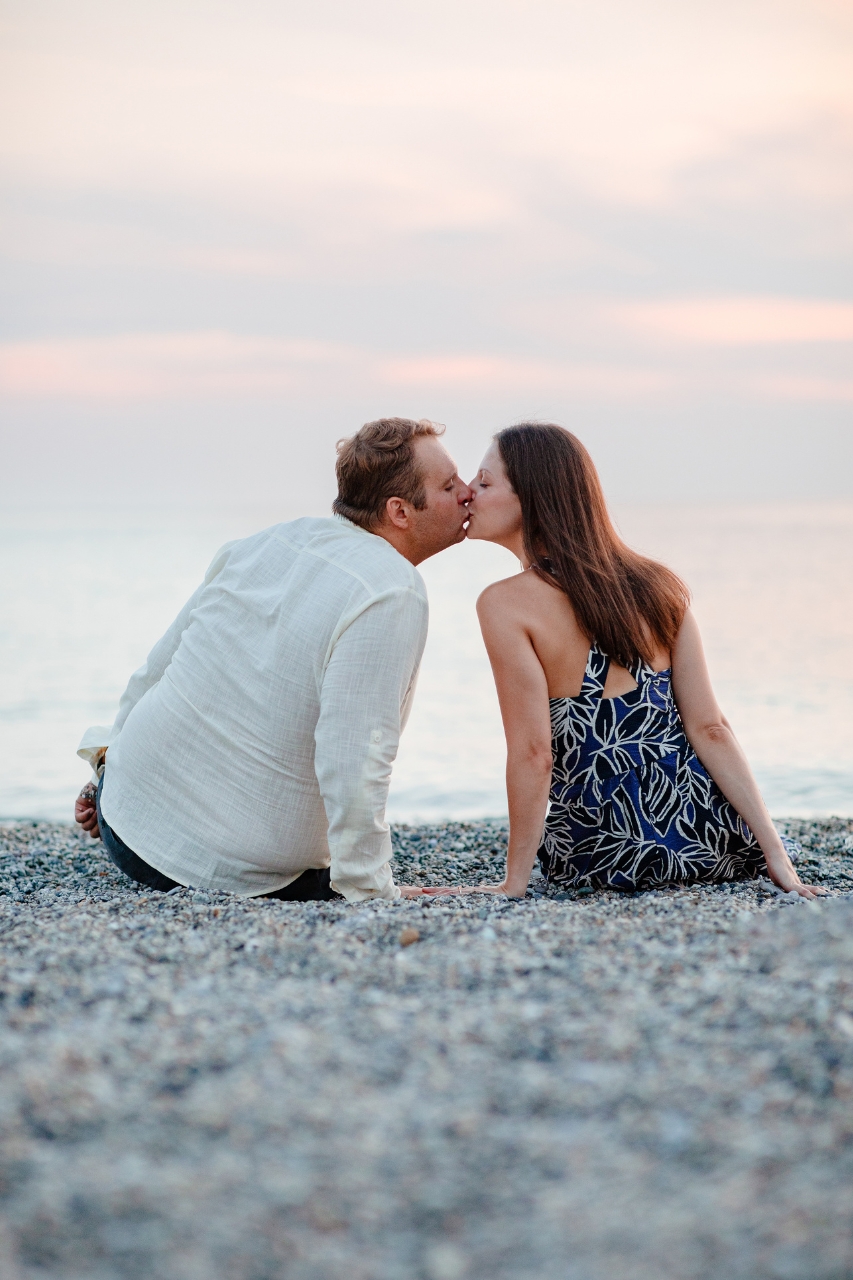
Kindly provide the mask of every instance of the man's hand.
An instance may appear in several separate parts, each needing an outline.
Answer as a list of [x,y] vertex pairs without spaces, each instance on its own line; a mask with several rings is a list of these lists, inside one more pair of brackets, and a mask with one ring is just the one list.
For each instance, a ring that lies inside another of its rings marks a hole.
[[75,802],[75,821],[94,839],[100,838],[95,798],[96,790],[94,784],[90,783],[83,787]]
[[423,893],[433,896],[443,896],[473,894],[489,894],[505,896],[514,896],[523,897],[526,890],[515,894],[511,893],[506,884],[502,883],[495,885],[491,884],[471,886],[435,886],[424,888]]
[[421,897],[426,891],[426,890],[413,886],[398,886],[400,889],[400,895],[404,898],[414,898]]

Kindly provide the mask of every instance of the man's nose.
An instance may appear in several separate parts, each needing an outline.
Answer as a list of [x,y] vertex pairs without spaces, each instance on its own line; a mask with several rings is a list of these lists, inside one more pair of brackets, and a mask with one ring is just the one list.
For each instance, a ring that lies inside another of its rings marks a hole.
[[470,501],[473,496],[473,488],[461,481],[459,483],[458,501],[460,504],[464,504]]

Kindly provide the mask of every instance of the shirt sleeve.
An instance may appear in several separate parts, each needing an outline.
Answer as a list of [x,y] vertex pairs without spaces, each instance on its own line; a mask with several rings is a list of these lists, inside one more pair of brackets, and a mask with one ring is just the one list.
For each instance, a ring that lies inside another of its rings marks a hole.
[[371,603],[347,626],[335,644],[324,674],[320,700],[320,713],[315,733],[315,768],[327,815],[332,888],[353,903],[378,896],[388,899],[400,896],[390,868],[391,842],[385,811],[392,765],[396,757],[400,735],[410,704],[427,634],[428,608],[425,598],[413,590],[397,590]]
[[120,700],[117,714],[113,726],[92,726],[85,731],[76,754],[96,769],[105,751],[117,738],[130,712],[148,690],[158,683],[173,657],[204,589],[221,572],[233,543],[228,543],[219,551],[208,569],[203,581],[184,606],[167,631],[153,647],[144,664],[133,673]]

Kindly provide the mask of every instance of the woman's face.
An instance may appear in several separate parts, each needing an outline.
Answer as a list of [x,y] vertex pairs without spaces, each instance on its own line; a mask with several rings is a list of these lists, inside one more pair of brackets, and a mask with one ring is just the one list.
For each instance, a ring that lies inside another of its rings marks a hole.
[[522,514],[520,501],[509,483],[497,444],[493,442],[483,459],[477,474],[471,484],[472,496],[468,505],[469,516],[468,537],[494,542],[514,549],[522,533]]

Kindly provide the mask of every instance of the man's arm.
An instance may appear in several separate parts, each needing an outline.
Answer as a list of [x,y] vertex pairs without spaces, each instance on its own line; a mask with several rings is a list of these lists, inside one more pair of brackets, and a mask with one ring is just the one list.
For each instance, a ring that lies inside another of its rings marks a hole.
[[390,867],[391,844],[385,809],[392,765],[397,753],[404,712],[408,705],[426,639],[428,613],[426,600],[414,591],[397,590],[377,600],[358,615],[337,640],[324,675],[315,738],[315,768],[328,819],[332,887],[351,902],[376,897],[393,898],[399,895]]
[[[226,562],[231,542],[220,549],[207,571],[204,580],[187,602],[168,630],[154,646],[144,664],[132,675],[120,700],[117,716],[112,726],[92,726],[85,731],[77,750],[78,756],[87,761],[96,775],[100,775],[108,747],[118,736],[130,712],[148,690],[158,683],[172,659],[204,588],[214,580]],[[100,837],[97,815],[94,785],[86,784],[78,795],[75,804],[75,821],[94,838]]]
[[132,675],[120,700],[117,716],[111,727],[93,726],[86,730],[77,751],[78,756],[87,761],[96,773],[107,748],[120,732],[130,712],[148,690],[158,683],[172,659],[204,588],[215,579],[226,562],[231,544],[226,544],[217,554],[209,568],[202,583],[186,603],[167,631],[153,647],[143,665]]
[[[102,774],[107,750],[118,736],[130,712],[147,690],[157,684],[173,657],[203,587],[199,587],[167,631],[155,645],[142,666],[133,673],[120,700],[117,716],[112,726],[92,726],[85,731],[77,750],[77,755],[88,762],[97,778]],[[100,838],[94,784],[88,783],[82,788],[75,801],[75,821],[93,838]]]

